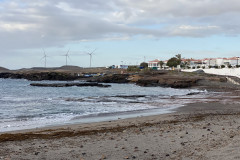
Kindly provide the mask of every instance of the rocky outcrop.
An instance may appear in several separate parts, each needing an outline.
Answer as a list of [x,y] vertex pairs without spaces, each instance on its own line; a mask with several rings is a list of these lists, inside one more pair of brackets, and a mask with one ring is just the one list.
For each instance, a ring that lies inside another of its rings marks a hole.
[[92,79],[87,81],[89,82],[93,82],[108,83],[127,83],[131,81],[128,79],[129,75],[127,74],[115,74],[111,75],[107,75],[102,77],[95,77]]
[[160,86],[175,88],[187,88],[195,85],[196,83],[199,79],[193,78],[178,78],[174,79],[160,79],[158,82],[158,84],[162,85]]
[[195,85],[198,80],[197,78],[187,78],[171,77],[165,77],[163,78],[160,77],[156,78],[146,78],[140,79],[135,83],[138,85],[147,87],[156,86],[168,87],[175,88],[187,88],[192,86]]
[[0,72],[8,72],[9,70],[9,69],[2,67],[0,67]]
[[111,87],[111,85],[105,85],[97,83],[55,83],[51,84],[41,83],[32,83],[29,85],[33,86],[42,87],[70,87],[74,86],[81,87]]
[[0,78],[4,78],[19,79],[26,79],[31,81],[35,81],[50,80],[55,80],[64,81],[75,80],[79,77],[73,76],[71,74],[58,72],[48,72],[32,73],[14,73],[6,72],[4,73],[0,73]]

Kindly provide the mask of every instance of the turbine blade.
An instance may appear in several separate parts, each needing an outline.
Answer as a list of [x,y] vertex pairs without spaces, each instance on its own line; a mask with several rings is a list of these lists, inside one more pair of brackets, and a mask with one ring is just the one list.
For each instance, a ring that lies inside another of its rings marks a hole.
[[69,48],[66,55],[68,55],[68,54],[70,50],[70,48]]
[[91,53],[92,54],[98,49],[94,49]]

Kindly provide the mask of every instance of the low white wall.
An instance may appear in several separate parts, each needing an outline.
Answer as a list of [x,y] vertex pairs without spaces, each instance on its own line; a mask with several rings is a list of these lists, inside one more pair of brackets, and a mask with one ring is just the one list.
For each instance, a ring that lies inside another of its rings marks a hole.
[[[240,79],[240,68],[228,68],[218,69],[212,68],[210,69],[201,69],[202,70],[206,73],[219,75],[234,76],[239,77]],[[181,71],[186,72],[192,72],[198,70],[200,69],[198,69],[185,69]]]

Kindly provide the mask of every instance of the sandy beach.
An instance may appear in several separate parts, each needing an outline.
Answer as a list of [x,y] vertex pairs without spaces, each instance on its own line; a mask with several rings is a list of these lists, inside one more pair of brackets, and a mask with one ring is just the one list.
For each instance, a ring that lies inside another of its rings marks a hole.
[[222,159],[240,159],[240,133],[240,115],[239,90],[232,93],[227,93],[226,96],[207,103],[193,103],[177,109],[175,113],[152,116],[123,119],[112,121],[84,124],[67,125],[63,126],[11,132],[7,133],[0,134],[0,159],[78,159],[82,160],[103,159],[119,160],[124,159],[145,159],[143,160],[157,159],[213,159],[217,160]]

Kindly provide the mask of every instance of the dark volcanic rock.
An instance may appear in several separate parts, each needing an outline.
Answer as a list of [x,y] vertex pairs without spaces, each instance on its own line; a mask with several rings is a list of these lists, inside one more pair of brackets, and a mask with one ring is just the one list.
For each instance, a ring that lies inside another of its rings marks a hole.
[[94,82],[109,83],[126,83],[130,82],[128,79],[129,75],[125,74],[112,74],[114,75],[109,75],[101,77],[97,77],[93,79],[87,81],[90,82]]
[[32,73],[12,73],[6,72],[4,73],[0,73],[0,78],[4,78],[19,79],[25,79],[33,81],[50,80],[55,80],[66,81],[71,80],[75,80],[79,77],[77,77],[67,73],[53,72],[48,72]]
[[0,73],[0,78],[5,78],[18,79],[23,79],[23,74],[19,74],[6,72],[2,72],[4,73]]
[[87,86],[94,87],[111,87],[111,85],[105,85],[97,83],[56,83],[52,84],[40,83],[33,83],[29,84],[32,86],[45,87],[70,87],[74,86],[81,87],[89,87]]
[[166,84],[164,86],[168,87],[177,88],[187,88],[193,86],[195,83],[196,85],[197,79],[184,79],[178,78],[176,79],[172,79],[166,80],[166,81],[162,83],[162,81],[159,81],[159,83],[162,87],[164,85],[162,84]]
[[138,85],[147,87],[156,86],[168,87],[175,88],[187,88],[192,86],[195,85],[198,80],[199,79],[191,78],[193,79],[189,78],[173,77],[165,77],[163,78],[160,77],[156,78],[146,78],[140,79],[135,83]]
[[145,87],[160,86],[158,82],[160,80],[156,79],[146,79],[142,78],[144,79],[139,79],[136,83],[137,85]]

